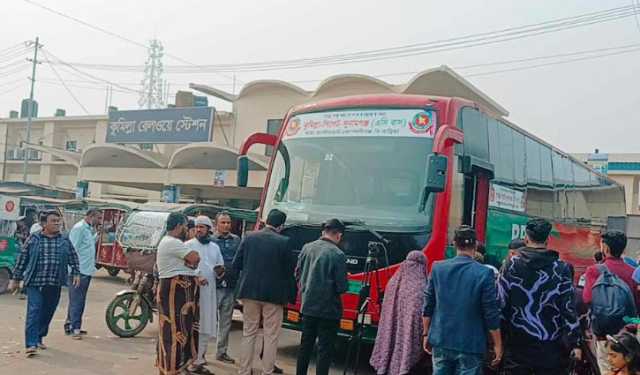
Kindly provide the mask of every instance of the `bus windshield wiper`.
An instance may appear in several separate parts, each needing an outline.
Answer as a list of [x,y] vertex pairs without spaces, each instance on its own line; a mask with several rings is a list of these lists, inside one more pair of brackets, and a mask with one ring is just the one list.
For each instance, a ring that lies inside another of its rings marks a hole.
[[286,229],[299,228],[309,228],[318,229],[322,227],[322,223],[311,223],[295,222],[290,224],[286,224],[284,227],[285,231]]
[[383,243],[387,247],[390,243],[390,241],[377,231],[369,226],[367,223],[362,220],[358,219],[351,220],[343,221],[346,227],[353,227],[360,228],[367,231],[373,235],[378,241]]

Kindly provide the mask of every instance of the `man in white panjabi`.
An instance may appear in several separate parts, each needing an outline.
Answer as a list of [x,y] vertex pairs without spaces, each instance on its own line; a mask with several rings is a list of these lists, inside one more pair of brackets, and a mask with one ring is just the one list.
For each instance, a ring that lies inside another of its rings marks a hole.
[[193,365],[203,367],[206,363],[205,355],[207,351],[209,340],[216,336],[218,319],[217,312],[216,279],[224,276],[224,261],[219,246],[211,240],[210,233],[213,227],[212,221],[206,216],[199,216],[195,218],[196,237],[186,242],[185,245],[191,249],[197,251],[201,258],[197,272],[197,275],[203,280],[200,289],[200,306],[199,339],[198,356]]

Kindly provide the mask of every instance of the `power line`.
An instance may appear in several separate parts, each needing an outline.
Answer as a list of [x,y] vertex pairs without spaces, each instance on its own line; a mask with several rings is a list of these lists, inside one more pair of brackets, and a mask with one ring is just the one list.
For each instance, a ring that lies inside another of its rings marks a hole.
[[15,68],[15,69],[8,71],[4,72],[0,72],[0,78],[3,77],[7,77],[26,70],[30,68],[29,64],[24,63],[26,64],[23,65]]
[[[80,89],[98,91],[104,92],[106,88],[102,87],[102,88],[95,86],[88,86],[84,85],[72,84],[67,83],[66,85],[69,87]],[[63,86],[58,80],[40,79],[38,81],[43,84],[48,85],[59,86]],[[139,93],[128,91],[123,90],[113,89],[114,92],[132,95],[139,95]]]
[[571,52],[525,58],[497,61],[486,63],[482,63],[455,67],[453,68],[461,70],[490,66],[502,65],[550,59],[561,57],[566,57],[610,51],[621,50],[640,47],[640,43],[636,43],[621,46],[584,50]]
[[24,47],[26,42],[20,42],[16,44],[8,47],[4,49],[0,50],[0,54],[8,53],[8,51],[10,51],[20,47]]
[[[88,22],[82,20],[78,18],[64,13],[43,5],[31,0],[22,0],[27,3],[62,17],[69,19],[73,21],[81,24],[87,27],[106,34],[119,39],[128,43],[147,49],[147,45],[145,44],[131,39]],[[193,66],[198,66],[198,65],[173,54],[165,53],[166,56],[171,58],[177,61]],[[229,79],[233,79],[233,77],[222,74],[218,74],[224,77]]]
[[26,77],[22,78],[20,78],[15,80],[4,82],[0,82],[0,87],[5,86],[11,85],[11,84],[19,82],[24,82],[22,81],[29,79]]
[[[49,64],[49,66],[57,77],[66,90],[73,99],[82,109],[88,116],[89,112],[86,108],[79,100],[74,94],[71,90],[66,84],[62,78],[53,65]],[[45,60],[49,62],[48,54],[46,51],[42,51],[45,53]]]
[[26,47],[19,50],[9,53],[3,54],[5,55],[0,56],[0,63],[4,63],[8,62],[17,58],[23,58],[25,57],[32,52],[32,47]]
[[[587,55],[579,58],[561,60],[538,64],[491,71],[463,74],[464,77],[471,77],[489,75],[507,72],[525,70],[554,65],[564,64],[572,62],[588,60],[617,55],[636,52],[640,50],[640,43],[632,44],[614,47],[577,51],[573,52],[540,56],[525,58],[505,60],[461,66],[452,66],[456,70],[466,70],[481,67],[485,67],[515,64],[566,57],[572,57],[576,56]],[[404,71],[402,72],[396,72],[370,75],[373,77],[380,78],[396,76],[414,75],[423,71]],[[288,82],[299,84],[302,83],[314,83],[323,81],[325,79],[315,79],[311,80],[296,80]],[[600,52],[609,52],[603,53],[597,54]]]
[[113,82],[93,75],[85,72],[75,67],[74,64],[68,63],[64,61],[49,51],[47,49],[48,56],[52,57],[60,63],[86,77],[88,77],[94,80],[104,82],[102,83],[107,83],[125,90],[138,93],[139,95],[140,91],[124,86],[118,84]]
[[146,45],[140,43],[128,38],[95,25],[84,21],[80,19],[70,15],[61,12],[30,0],[23,0],[25,2],[62,17],[66,18],[90,28],[101,32],[124,41],[138,46],[147,49]]
[[581,61],[591,60],[606,57],[619,55],[623,54],[632,53],[640,51],[640,47],[623,51],[609,53],[592,56],[570,59],[559,61],[539,64],[535,65],[498,70],[493,71],[476,73],[467,75],[464,77],[476,77],[481,76],[492,75],[500,73],[512,72],[517,71],[528,70],[543,67],[565,64]]
[[6,68],[10,68],[15,66],[20,65],[25,63],[25,60],[19,59],[21,60],[17,60],[2,66],[0,66],[0,71],[6,69]]
[[[363,51],[353,53],[309,58],[234,64],[222,64],[191,66],[167,66],[167,72],[182,73],[193,73],[205,71],[254,72],[260,71],[298,69],[312,67],[374,61],[429,54],[505,42],[535,36],[622,19],[634,15],[635,11],[632,6],[625,6],[532,24],[446,39],[375,50]],[[119,65],[89,64],[75,63],[79,66],[91,69],[125,71],[138,71],[143,67],[135,65]]]
[[17,85],[4,91],[0,92],[0,95],[4,95],[15,91],[20,88],[25,87],[22,85]]

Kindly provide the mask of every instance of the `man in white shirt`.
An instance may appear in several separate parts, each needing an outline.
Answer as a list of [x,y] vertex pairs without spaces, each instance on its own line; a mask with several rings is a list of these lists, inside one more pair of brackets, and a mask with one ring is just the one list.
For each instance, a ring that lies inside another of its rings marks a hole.
[[194,221],[195,225],[196,233],[194,238],[185,243],[187,247],[198,252],[200,259],[198,271],[198,276],[202,279],[200,290],[200,314],[198,356],[194,364],[201,369],[207,362],[205,356],[210,338],[216,337],[218,320],[217,307],[216,280],[224,274],[224,261],[219,247],[216,243],[212,241],[210,233],[213,226],[211,219],[206,216],[197,216]]
[[200,259],[198,252],[190,249],[183,243],[187,230],[187,219],[183,214],[174,212],[169,215],[166,226],[167,232],[158,245],[156,261],[159,277],[157,297],[157,304],[159,315],[159,339],[157,347],[157,366],[161,374],[173,374],[187,370],[197,356],[198,345],[199,289],[197,277],[197,270]]

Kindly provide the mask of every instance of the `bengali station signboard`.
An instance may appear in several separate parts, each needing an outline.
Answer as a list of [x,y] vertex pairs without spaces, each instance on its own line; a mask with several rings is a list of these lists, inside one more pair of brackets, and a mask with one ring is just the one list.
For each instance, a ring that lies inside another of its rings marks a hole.
[[181,143],[212,142],[213,122],[215,111],[214,107],[187,107],[183,108],[174,108],[147,110],[110,111],[106,137],[106,142],[123,144],[132,143],[149,143],[162,144]]

